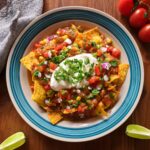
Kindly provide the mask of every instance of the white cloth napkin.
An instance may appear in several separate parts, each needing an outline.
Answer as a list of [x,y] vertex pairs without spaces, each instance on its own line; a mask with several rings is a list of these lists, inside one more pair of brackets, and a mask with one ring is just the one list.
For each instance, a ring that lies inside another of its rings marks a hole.
[[42,13],[43,5],[43,0],[0,0],[0,74],[6,62],[7,57],[13,43],[17,37],[18,35],[27,24],[37,16],[41,14]]

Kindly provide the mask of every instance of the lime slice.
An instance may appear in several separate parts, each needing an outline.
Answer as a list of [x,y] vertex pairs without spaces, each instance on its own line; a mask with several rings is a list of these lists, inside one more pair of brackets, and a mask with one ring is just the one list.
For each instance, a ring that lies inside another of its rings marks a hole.
[[150,130],[142,126],[134,124],[130,124],[132,125],[128,125],[126,129],[126,134],[131,137],[139,139],[150,139]]
[[19,147],[25,143],[25,136],[23,132],[18,132],[14,134],[9,137],[4,141],[0,144],[0,150],[13,150]]

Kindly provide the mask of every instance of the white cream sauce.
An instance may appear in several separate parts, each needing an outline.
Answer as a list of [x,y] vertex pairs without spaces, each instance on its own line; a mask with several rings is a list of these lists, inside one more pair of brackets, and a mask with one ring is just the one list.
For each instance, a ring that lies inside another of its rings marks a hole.
[[81,54],[71,57],[66,58],[65,60],[60,63],[58,67],[57,67],[53,73],[50,81],[50,85],[53,90],[58,91],[64,89],[69,89],[73,87],[80,88],[86,85],[88,85],[88,81],[85,79],[82,80],[82,81],[75,84],[68,83],[67,81],[62,80],[58,82],[55,78],[56,77],[54,77],[57,70],[59,70],[60,66],[65,69],[67,70],[67,67],[64,62],[67,60],[75,60],[73,59],[82,60],[84,62],[87,58],[89,59],[89,63],[88,64],[84,64],[82,68],[82,70],[86,71],[84,72],[89,72],[91,64],[95,64],[94,65],[98,64],[98,62],[96,58],[91,54],[87,53],[82,53],[84,54]]

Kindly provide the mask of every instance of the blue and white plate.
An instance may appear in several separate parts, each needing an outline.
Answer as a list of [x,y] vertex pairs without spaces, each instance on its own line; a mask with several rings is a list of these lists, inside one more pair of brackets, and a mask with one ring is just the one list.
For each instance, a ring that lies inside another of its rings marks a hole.
[[[20,35],[16,41],[12,49],[8,59],[6,76],[7,78],[7,85],[10,96],[13,103],[18,112],[25,121],[32,127],[39,132],[47,136],[58,140],[72,142],[87,141],[101,137],[117,129],[120,125],[124,123],[134,110],[137,105],[141,95],[143,84],[144,73],[142,59],[137,45],[134,40],[130,34],[121,23],[120,23],[112,17],[105,13],[97,10],[85,7],[63,7],[47,12],[40,16],[29,24]],[[74,122],[72,121],[61,121],[58,125],[54,125],[50,124],[47,118],[47,114],[40,109],[35,102],[31,101],[31,91],[29,86],[28,79],[27,71],[20,63],[20,59],[25,55],[31,50],[34,43],[47,36],[53,33],[60,27],[67,26],[71,24],[73,23],[77,25],[81,25],[87,28],[91,28],[97,25],[101,31],[101,32],[112,38],[116,47],[120,48],[122,51],[122,55],[121,59],[123,63],[128,63],[130,66],[125,82],[122,88],[119,100],[112,110],[109,111],[110,117],[107,119],[94,118],[83,121]]]

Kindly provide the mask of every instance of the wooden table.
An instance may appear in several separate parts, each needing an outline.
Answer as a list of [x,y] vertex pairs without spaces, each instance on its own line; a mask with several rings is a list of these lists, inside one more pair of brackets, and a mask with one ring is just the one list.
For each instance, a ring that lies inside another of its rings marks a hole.
[[143,57],[145,72],[145,82],[142,96],[138,105],[136,109],[129,119],[125,122],[122,126],[112,133],[102,138],[88,142],[80,143],[67,143],[58,141],[48,138],[34,130],[27,124],[25,122],[18,114],[13,106],[8,94],[5,77],[5,69],[0,76],[0,143],[8,136],[18,131],[22,131],[26,134],[27,140],[26,144],[19,148],[21,150],[58,150],[62,149],[69,150],[88,150],[92,149],[92,150],[96,149],[111,150],[150,150],[150,141],[138,140],[130,138],[125,135],[125,129],[127,125],[131,123],[135,123],[143,125],[150,128],[150,78],[149,80],[150,74],[150,45],[143,44],[139,42],[136,32],[128,26],[127,20],[121,17],[116,8],[117,4],[117,0],[59,0],[45,0],[44,8],[44,12],[54,8],[63,6],[76,5],[92,7],[106,12],[114,17],[124,24],[134,37],[138,44]]

